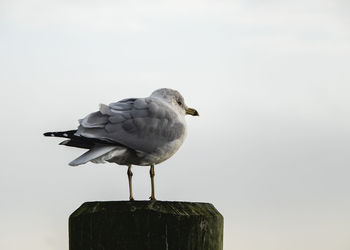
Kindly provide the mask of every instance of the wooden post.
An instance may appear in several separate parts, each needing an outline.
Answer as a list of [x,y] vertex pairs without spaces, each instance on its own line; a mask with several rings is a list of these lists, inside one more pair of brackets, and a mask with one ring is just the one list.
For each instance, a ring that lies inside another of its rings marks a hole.
[[105,202],[86,202],[71,215],[69,219],[69,249],[72,250],[223,250],[223,217],[215,208],[212,204],[206,203],[176,202],[154,201],[109,201]]

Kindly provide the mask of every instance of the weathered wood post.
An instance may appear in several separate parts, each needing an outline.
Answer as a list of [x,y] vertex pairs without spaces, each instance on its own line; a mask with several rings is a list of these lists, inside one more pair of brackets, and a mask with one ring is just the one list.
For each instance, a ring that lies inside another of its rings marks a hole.
[[223,218],[213,205],[206,203],[151,201],[108,201],[106,202],[86,202],[71,215],[69,219],[69,249],[72,250],[223,250]]

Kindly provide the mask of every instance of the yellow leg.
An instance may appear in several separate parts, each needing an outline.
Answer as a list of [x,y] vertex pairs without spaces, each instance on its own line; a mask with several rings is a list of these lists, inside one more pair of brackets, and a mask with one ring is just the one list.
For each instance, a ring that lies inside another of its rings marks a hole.
[[155,173],[154,169],[154,165],[152,164],[150,168],[151,185],[151,195],[150,200],[156,200],[155,195],[154,180]]
[[132,178],[133,174],[131,170],[131,165],[129,165],[128,167],[127,176],[128,174],[129,190],[129,197],[130,201],[133,201],[134,199],[132,189]]

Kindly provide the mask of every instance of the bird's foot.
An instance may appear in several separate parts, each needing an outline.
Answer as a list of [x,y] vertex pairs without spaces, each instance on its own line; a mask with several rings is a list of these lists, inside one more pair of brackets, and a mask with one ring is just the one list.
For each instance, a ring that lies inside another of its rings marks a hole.
[[157,199],[153,196],[149,197],[150,200],[153,201],[151,200],[155,201]]

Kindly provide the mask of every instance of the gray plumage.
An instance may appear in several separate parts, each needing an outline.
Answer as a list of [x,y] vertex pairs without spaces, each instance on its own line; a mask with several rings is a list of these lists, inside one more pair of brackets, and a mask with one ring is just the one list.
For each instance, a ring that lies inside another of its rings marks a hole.
[[[89,150],[69,164],[73,166],[81,165],[90,161],[95,163],[112,162],[122,165],[148,165],[157,164],[167,159],[173,155],[183,143],[186,135],[186,123],[184,118],[185,114],[199,115],[196,111],[187,107],[181,94],[175,90],[167,89],[160,89],[153,92],[151,96],[144,98],[132,98],[126,99],[107,105],[101,104],[99,110],[88,115],[79,121],[79,128],[67,138],[71,138],[61,143],[61,145],[89,148]],[[45,135],[64,137],[62,132],[45,133]],[[189,110],[193,112],[189,114]]]

